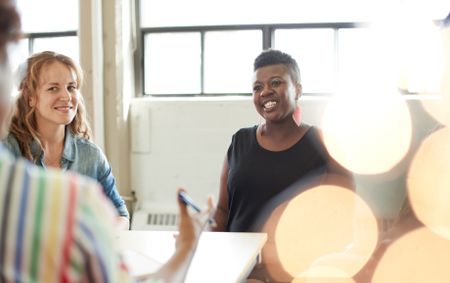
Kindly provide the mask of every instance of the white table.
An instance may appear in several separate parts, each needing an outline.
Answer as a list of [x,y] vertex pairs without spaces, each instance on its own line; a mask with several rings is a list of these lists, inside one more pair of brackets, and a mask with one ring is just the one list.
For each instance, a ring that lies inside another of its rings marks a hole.
[[[267,239],[266,233],[242,233],[220,232],[203,232],[200,238],[198,246],[192,262],[187,274],[185,282],[197,283],[208,282],[225,283],[240,282],[244,281],[256,262],[261,250]],[[124,231],[119,233],[119,242],[125,255],[125,259],[129,266],[131,272],[134,276],[138,276],[147,273],[156,271],[160,265],[168,260],[174,251],[175,247],[174,231]]]

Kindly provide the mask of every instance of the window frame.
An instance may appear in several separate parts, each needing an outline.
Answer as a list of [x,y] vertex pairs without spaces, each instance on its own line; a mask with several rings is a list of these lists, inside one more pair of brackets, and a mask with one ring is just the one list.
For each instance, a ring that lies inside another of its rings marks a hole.
[[[262,33],[262,40],[261,45],[263,50],[274,47],[274,34],[277,29],[322,29],[324,28],[333,29],[334,35],[335,75],[338,67],[337,58],[339,38],[339,29],[364,28],[369,26],[370,24],[366,22],[324,22],[320,23],[301,23],[279,24],[261,24],[239,25],[221,25],[199,26],[150,27],[139,28],[139,50],[137,50],[137,58],[138,66],[136,66],[136,83],[138,92],[143,96],[158,97],[203,97],[226,96],[251,96],[251,93],[204,93],[204,50],[205,46],[204,41],[206,32],[217,31],[227,31],[260,30]],[[168,33],[171,32],[177,33],[186,32],[196,32],[200,33],[201,43],[201,74],[200,85],[201,92],[198,94],[151,94],[145,93],[145,35],[153,33]],[[302,95],[313,96],[328,96],[333,93],[305,93]]]
[[23,35],[23,39],[28,39],[28,51],[29,55],[33,54],[34,40],[38,39],[47,38],[69,37],[76,36],[78,37],[78,32],[75,30],[71,30],[67,31],[49,32],[42,32],[24,33]]

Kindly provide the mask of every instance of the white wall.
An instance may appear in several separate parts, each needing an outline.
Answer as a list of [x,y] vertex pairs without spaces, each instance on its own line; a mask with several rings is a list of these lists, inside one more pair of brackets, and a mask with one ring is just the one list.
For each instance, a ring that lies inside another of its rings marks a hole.
[[[137,98],[132,101],[130,110],[131,124],[131,183],[144,210],[175,205],[175,189],[179,186],[185,186],[199,203],[205,200],[207,194],[217,195],[221,168],[232,134],[240,128],[254,125],[260,123],[260,119],[254,108],[250,97],[244,98],[223,98]],[[394,172],[372,176],[356,176],[358,191],[367,201],[377,215],[384,218],[394,218],[403,203],[405,195],[404,174],[409,164],[410,158],[422,139],[437,125],[423,110],[417,97],[408,97],[407,101],[412,115],[413,125],[413,144],[410,153]],[[327,98],[318,98],[302,97],[301,101],[303,120],[307,123],[320,126],[323,113],[328,102]]]
[[166,205],[174,202],[174,191],[179,186],[185,186],[195,199],[203,200],[205,195],[217,193],[221,165],[233,132],[238,128],[258,123],[259,119],[253,108],[250,100],[195,99],[184,99],[175,101],[168,99],[152,99],[142,98],[133,100],[130,111],[131,117],[131,133],[132,165],[131,176],[132,188],[137,191],[137,195],[145,207],[147,201],[162,203]]

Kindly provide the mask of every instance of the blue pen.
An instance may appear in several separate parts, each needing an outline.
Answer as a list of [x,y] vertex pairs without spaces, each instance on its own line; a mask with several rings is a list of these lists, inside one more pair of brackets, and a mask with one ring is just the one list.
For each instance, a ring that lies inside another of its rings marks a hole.
[[[181,190],[178,194],[180,200],[185,204],[191,207],[198,213],[202,212],[201,211],[201,209],[196,205],[192,199],[186,192],[182,191]],[[214,219],[210,218],[208,218],[208,223],[211,225],[215,225],[215,223]]]

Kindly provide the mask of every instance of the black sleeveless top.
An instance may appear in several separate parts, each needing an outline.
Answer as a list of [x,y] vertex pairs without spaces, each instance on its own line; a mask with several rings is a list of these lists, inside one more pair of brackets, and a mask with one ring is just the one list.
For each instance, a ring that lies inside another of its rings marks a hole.
[[[327,171],[329,156],[320,138],[316,128],[310,127],[302,138],[294,145],[287,150],[275,152],[262,148],[257,141],[256,136],[257,126],[241,129],[233,135],[231,144],[227,153],[229,169],[228,176],[228,202],[229,214],[227,230],[233,232],[250,232],[259,231],[266,215],[264,215],[268,204],[273,203],[273,199],[277,198],[292,185],[300,181],[304,182],[302,187],[307,187],[305,184],[322,175]],[[295,188],[296,194],[299,188]],[[279,198],[279,202],[284,201]]]

